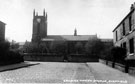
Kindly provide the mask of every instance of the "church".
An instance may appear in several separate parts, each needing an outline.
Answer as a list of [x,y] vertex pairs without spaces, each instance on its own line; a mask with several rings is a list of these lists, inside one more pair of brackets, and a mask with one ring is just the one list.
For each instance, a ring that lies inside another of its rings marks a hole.
[[32,38],[32,42],[42,42],[49,43],[55,41],[66,41],[68,44],[68,50],[70,50],[69,53],[73,53],[74,49],[74,47],[77,43],[81,43],[84,47],[85,45],[88,41],[89,40],[96,39],[98,38],[96,34],[94,35],[78,35],[77,32],[76,28],[73,32],[73,35],[48,35],[47,32],[47,19],[48,17],[46,12],[45,11],[44,9],[43,14],[44,15],[38,15],[38,13],[35,13],[35,9],[33,12],[33,29]]
[[97,35],[79,35],[78,36],[77,31],[75,28],[74,33],[73,35],[47,35],[47,17],[48,19],[47,14],[44,9],[42,17],[40,14],[39,16],[37,12],[36,14],[34,9],[33,16],[33,29],[32,38],[32,42],[45,41],[55,41],[53,40],[58,41],[62,40],[71,41],[88,41],[90,39],[97,38]]

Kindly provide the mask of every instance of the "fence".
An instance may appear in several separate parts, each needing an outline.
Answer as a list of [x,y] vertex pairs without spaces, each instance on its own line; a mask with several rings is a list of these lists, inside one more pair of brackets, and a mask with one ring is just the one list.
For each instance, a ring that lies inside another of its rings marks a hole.
[[[124,72],[128,72],[130,74],[135,76],[135,67],[130,67],[129,65],[128,69],[127,67],[125,67],[127,66],[119,63],[115,63],[115,67],[113,68],[115,68],[123,72]],[[103,59],[99,59],[99,63],[100,62],[109,66],[112,67],[113,62],[104,60]],[[127,71],[126,70],[126,68],[127,68]]]

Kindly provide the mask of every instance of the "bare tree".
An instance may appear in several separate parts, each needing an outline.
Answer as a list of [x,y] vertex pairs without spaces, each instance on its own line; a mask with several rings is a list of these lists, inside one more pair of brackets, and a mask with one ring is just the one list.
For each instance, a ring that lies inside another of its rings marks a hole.
[[92,55],[96,56],[95,55],[97,56],[100,55],[100,54],[103,50],[104,49],[104,45],[101,41],[100,39],[91,39],[93,40],[89,40],[85,46],[86,52],[87,54],[92,56]]
[[65,41],[55,41],[53,42],[52,42],[51,46],[51,50],[53,53],[60,54],[67,54],[67,42]]
[[81,42],[77,42],[75,46],[76,52],[76,54],[82,54],[84,49],[84,47],[82,43]]

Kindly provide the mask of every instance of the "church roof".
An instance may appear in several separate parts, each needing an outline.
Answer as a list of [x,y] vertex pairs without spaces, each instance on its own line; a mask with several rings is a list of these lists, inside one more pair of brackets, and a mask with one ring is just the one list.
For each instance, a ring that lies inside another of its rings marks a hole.
[[87,40],[97,38],[97,36],[95,35],[76,35],[78,36],[70,35],[62,35],[63,38],[69,41],[89,41]]
[[113,42],[113,39],[101,39],[102,42]]
[[41,40],[46,41],[52,41],[57,40],[55,41],[61,40],[65,40],[59,35],[49,35]]
[[71,41],[88,41],[89,39],[93,39],[97,38],[97,35],[76,35],[78,36],[70,35],[49,35],[45,38],[41,40],[44,41],[54,41],[52,40],[58,41],[62,40]]

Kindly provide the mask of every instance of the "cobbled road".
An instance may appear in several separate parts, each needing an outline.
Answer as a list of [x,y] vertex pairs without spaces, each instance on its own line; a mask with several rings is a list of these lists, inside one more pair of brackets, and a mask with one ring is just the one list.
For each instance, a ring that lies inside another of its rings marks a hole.
[[[117,78],[124,76],[128,76],[124,74],[124,73],[117,71],[113,71],[111,72],[111,69],[107,69],[109,70],[109,72],[105,71],[105,68],[108,66],[103,65],[100,63],[79,63],[55,62],[36,62],[40,64],[36,65],[30,66],[29,67],[25,67],[13,70],[8,71],[0,72],[0,83],[47,83],[45,84],[52,83],[67,84],[135,84],[135,81],[133,81],[135,78],[133,77],[128,78],[128,80],[124,77],[122,77],[126,79],[122,79],[123,81],[126,80],[127,82],[125,83],[119,83],[121,82],[115,83],[117,82],[113,83],[101,82],[96,82],[98,81],[102,79],[103,80],[108,79],[113,77],[116,78],[115,76],[110,76],[109,73],[113,74],[112,73],[112,72],[115,74],[123,73],[120,76],[119,76],[117,75]],[[129,83],[128,82],[129,80],[131,82]],[[93,81],[96,80],[98,80],[97,81]]]

